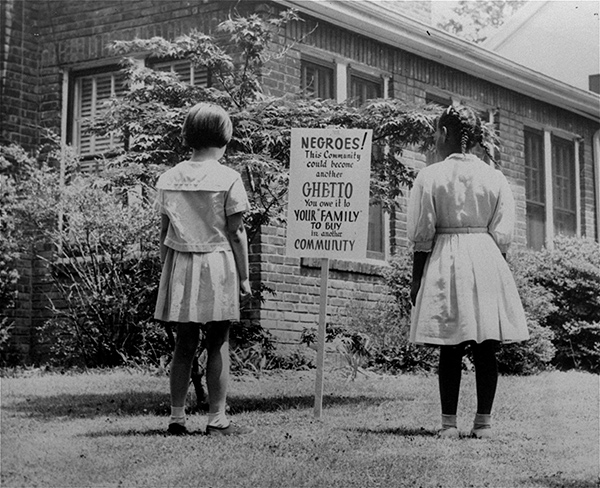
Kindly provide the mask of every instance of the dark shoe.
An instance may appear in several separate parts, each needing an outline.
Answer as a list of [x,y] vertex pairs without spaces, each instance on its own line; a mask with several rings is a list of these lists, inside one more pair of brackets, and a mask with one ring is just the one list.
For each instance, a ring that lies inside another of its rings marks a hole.
[[219,436],[244,435],[254,433],[255,429],[248,427],[241,426],[230,422],[229,426],[223,428],[214,426],[208,425],[206,429],[206,435]]
[[170,423],[167,430],[168,434],[176,436],[182,436],[189,435],[189,432],[185,426],[178,423]]
[[438,430],[438,435],[440,438],[457,439],[460,437],[459,430],[455,427],[450,427],[446,428],[442,428],[439,432]]
[[494,437],[494,432],[490,426],[485,426],[483,427],[473,428],[470,433],[471,437],[479,439],[490,439]]

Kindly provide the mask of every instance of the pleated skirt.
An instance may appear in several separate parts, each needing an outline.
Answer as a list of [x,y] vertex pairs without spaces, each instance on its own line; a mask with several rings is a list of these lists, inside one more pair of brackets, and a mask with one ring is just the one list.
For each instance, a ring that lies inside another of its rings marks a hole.
[[482,342],[486,340],[494,340],[506,343],[528,340],[529,336],[525,315],[513,276],[499,249],[489,234],[440,234],[426,263],[415,305],[412,309],[410,339],[412,343],[435,345],[455,345],[468,341]]
[[203,324],[215,321],[238,321],[240,317],[239,306],[239,281],[234,256],[231,251],[222,251],[206,253],[195,253],[181,252],[168,248],[162,270],[154,318],[161,321],[186,323],[191,322]]

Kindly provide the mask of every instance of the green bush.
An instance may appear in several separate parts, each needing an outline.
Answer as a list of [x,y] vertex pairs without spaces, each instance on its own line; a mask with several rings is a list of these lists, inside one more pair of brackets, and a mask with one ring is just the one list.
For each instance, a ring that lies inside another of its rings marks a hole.
[[538,319],[539,324],[553,335],[552,342],[557,351],[552,362],[560,369],[579,369],[596,373],[600,372],[600,248],[597,243],[591,239],[560,236],[555,239],[553,251],[545,249],[539,252],[523,251],[515,256],[515,270],[521,277],[527,288],[545,290],[546,295],[538,300],[540,309],[546,308],[546,312]]
[[19,358],[19,354],[12,339],[12,334],[14,327],[14,320],[11,314],[15,306],[17,294],[17,283],[19,276],[16,266],[19,248],[17,227],[12,210],[18,198],[17,187],[14,176],[19,165],[28,166],[30,162],[26,153],[19,146],[11,145],[7,146],[0,146],[0,367],[17,365]]
[[136,359],[149,360],[156,363],[166,348],[166,334],[152,318],[160,272],[158,253],[158,216],[142,195],[146,193],[140,183],[140,196],[125,203],[126,193],[120,188],[111,186],[109,190],[98,186],[99,179],[94,177],[80,177],[63,189],[58,210],[63,219],[63,225],[47,229],[47,239],[58,244],[55,256],[49,263],[51,275],[64,303],[53,303],[54,317],[46,323],[39,335],[49,346],[54,361],[81,364],[88,366],[112,366]]

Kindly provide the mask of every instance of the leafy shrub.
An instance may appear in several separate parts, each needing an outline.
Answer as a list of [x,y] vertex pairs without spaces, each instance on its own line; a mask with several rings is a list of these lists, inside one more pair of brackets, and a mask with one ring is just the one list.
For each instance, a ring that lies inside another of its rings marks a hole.
[[274,347],[271,334],[267,331],[256,321],[252,321],[243,325],[235,325],[231,327],[230,334],[230,339],[231,373],[238,374],[248,372],[259,375],[266,369],[271,369],[271,361],[274,355]]
[[14,328],[14,321],[10,314],[16,303],[17,293],[17,283],[19,276],[16,266],[16,260],[18,256],[18,234],[15,219],[12,210],[18,198],[14,175],[19,165],[27,166],[31,163],[28,156],[19,146],[11,145],[7,146],[0,146],[0,367],[16,365],[19,360],[19,354],[12,339],[12,332]]
[[158,360],[166,345],[166,336],[152,319],[160,271],[157,235],[158,219],[150,204],[134,200],[127,204],[123,202],[121,189],[114,187],[109,191],[98,187],[98,180],[91,177],[79,177],[77,181],[64,188],[59,208],[65,223],[62,227],[47,229],[48,238],[59,245],[54,259],[49,263],[51,274],[65,305],[53,303],[54,317],[42,328],[41,335],[48,344],[55,360],[79,363],[89,366],[112,366],[121,364],[127,359],[142,358]]
[[546,308],[545,312],[539,317],[539,323],[553,334],[552,342],[557,351],[552,362],[560,369],[580,369],[596,373],[600,372],[600,249],[597,243],[591,239],[560,236],[555,239],[553,251],[545,249],[539,252],[523,251],[515,257],[515,271],[521,276],[526,288],[544,289],[547,295],[539,301],[538,310]]
[[[328,325],[326,329],[325,343],[326,351],[334,352],[340,355],[350,372],[350,377],[353,381],[366,365],[368,365],[372,349],[369,335],[352,326],[340,325]],[[301,343],[313,348],[317,348],[318,336],[317,329],[313,328],[305,328],[302,332]]]

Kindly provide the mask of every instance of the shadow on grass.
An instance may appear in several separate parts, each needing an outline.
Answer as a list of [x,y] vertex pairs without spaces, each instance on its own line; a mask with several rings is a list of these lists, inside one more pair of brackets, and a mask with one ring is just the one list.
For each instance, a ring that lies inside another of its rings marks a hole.
[[535,478],[533,477],[527,479],[525,484],[528,486],[537,486],[545,488],[596,488],[600,485],[599,481],[566,479],[561,476],[561,472],[554,475]]
[[[155,437],[159,436],[166,437],[178,437],[168,434],[165,427],[165,429],[142,429],[144,430],[130,429],[125,431],[117,430],[109,430],[83,434],[84,437],[94,438],[117,437]],[[205,430],[190,430],[186,436],[178,436],[182,438],[193,437],[197,437],[199,436],[206,437]]]
[[363,434],[398,436],[414,437],[415,436],[431,437],[437,435],[436,430],[429,430],[422,428],[410,428],[406,427],[386,428],[367,428],[362,427],[358,428],[346,429],[352,432]]
[[[153,391],[149,392],[134,391],[115,394],[89,394],[73,395],[69,394],[31,398],[2,407],[7,411],[17,412],[26,414],[30,417],[41,419],[51,419],[63,417],[82,418],[90,418],[111,415],[121,416],[138,415],[155,415],[162,416],[170,414],[170,404],[168,392],[162,393]],[[244,412],[272,412],[299,409],[297,410],[312,408],[314,404],[314,397],[310,395],[258,397],[241,397],[231,396],[228,400],[230,414],[238,414]],[[412,400],[399,397],[392,398],[364,396],[325,396],[323,400],[323,407],[362,405],[373,406],[390,401]],[[194,411],[194,407],[189,410]]]

